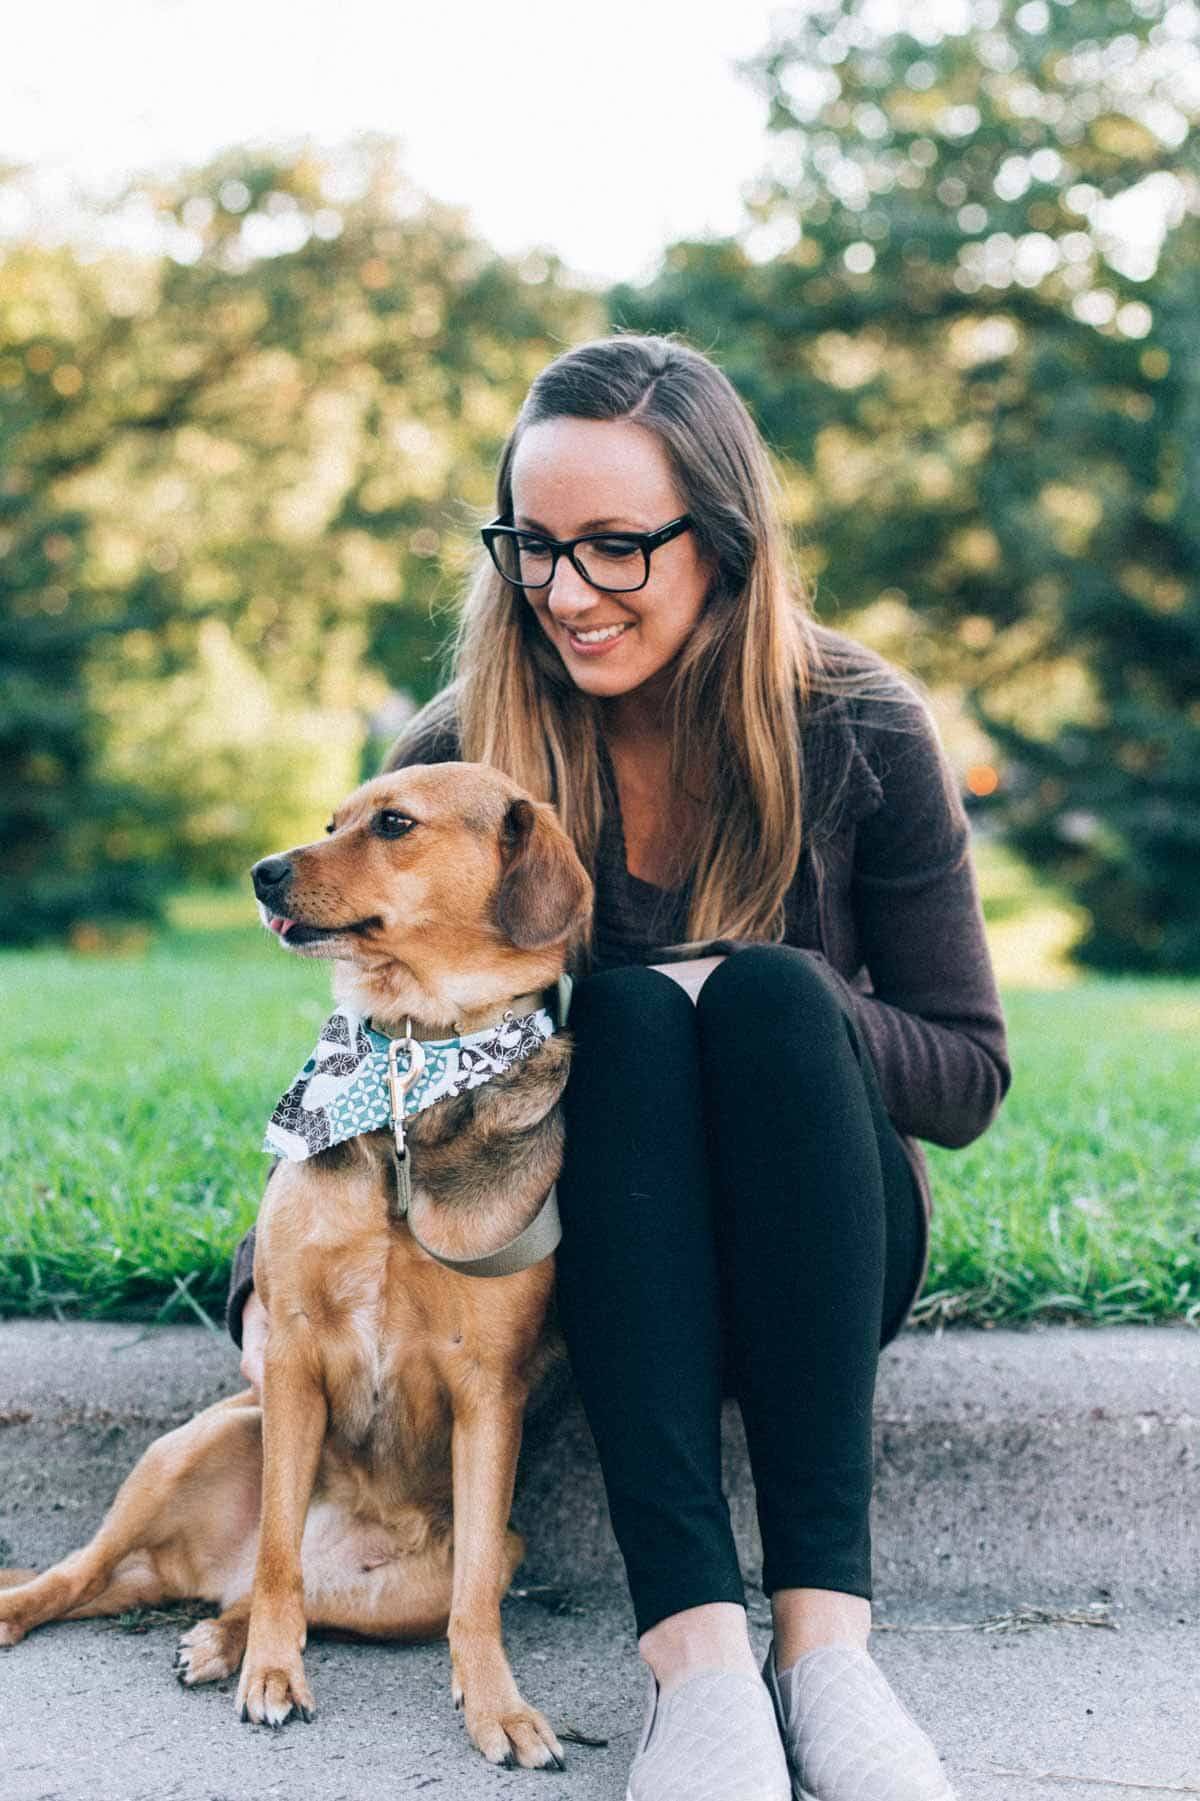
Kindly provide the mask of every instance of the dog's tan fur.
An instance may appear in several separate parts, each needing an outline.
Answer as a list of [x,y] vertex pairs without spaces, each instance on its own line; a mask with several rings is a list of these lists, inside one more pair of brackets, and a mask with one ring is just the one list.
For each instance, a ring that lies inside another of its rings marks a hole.
[[[508,1522],[525,1399],[557,1351],[545,1332],[553,1259],[508,1277],[471,1278],[430,1259],[395,1213],[390,1132],[373,1132],[299,1163],[280,1162],[267,1185],[256,1238],[255,1284],[270,1313],[261,1409],[252,1390],[221,1401],[153,1443],[123,1485],[93,1542],[43,1574],[0,1572],[0,1644],[15,1644],[34,1626],[185,1598],[211,1600],[222,1610],[183,1636],[176,1666],[187,1685],[222,1678],[243,1664],[235,1705],[243,1718],[272,1725],[314,1708],[301,1657],[309,1625],[392,1638],[450,1637],[453,1694],[475,1743],[491,1761],[539,1768],[563,1759],[550,1723],[519,1694],[500,1639],[500,1601],[525,1548]],[[311,927],[347,927],[306,950],[335,960],[334,991],[387,1031],[429,1037],[490,1024],[515,996],[553,984],[590,914],[593,887],[553,812],[490,767],[460,763],[413,767],[368,782],[339,808],[330,838],[289,853],[288,916]],[[414,1224],[424,1242],[449,1255],[479,1254],[512,1237],[530,1219],[561,1167],[561,1096],[570,1064],[570,1035],[561,1032],[499,1077],[410,1117]],[[383,812],[415,820],[400,838],[379,835]]]

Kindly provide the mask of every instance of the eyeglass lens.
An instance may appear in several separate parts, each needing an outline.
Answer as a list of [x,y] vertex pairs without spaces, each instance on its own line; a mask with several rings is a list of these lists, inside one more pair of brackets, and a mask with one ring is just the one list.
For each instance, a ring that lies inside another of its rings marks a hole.
[[[575,547],[575,556],[587,579],[596,586],[611,592],[629,591],[643,586],[648,574],[645,552],[637,541],[611,536],[584,541]],[[517,537],[500,536],[494,542],[498,565],[508,580],[525,586],[541,587],[550,581],[555,554],[541,538],[524,534]]]

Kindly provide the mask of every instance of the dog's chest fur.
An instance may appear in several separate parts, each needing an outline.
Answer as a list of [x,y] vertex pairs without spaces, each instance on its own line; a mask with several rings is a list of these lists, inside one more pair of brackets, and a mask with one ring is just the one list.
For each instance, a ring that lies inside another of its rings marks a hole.
[[[300,1164],[280,1164],[272,1176],[260,1221],[256,1281],[261,1267],[271,1319],[291,1318],[308,1329],[330,1409],[322,1482],[369,1484],[379,1506],[449,1498],[450,1438],[454,1411],[478,1394],[512,1395],[518,1411],[548,1358],[541,1334],[553,1280],[551,1259],[511,1277],[477,1278],[450,1272],[422,1251],[397,1213],[391,1133],[373,1132]],[[537,1053],[485,1085],[414,1115],[406,1123],[413,1172],[413,1212],[421,1237],[445,1254],[470,1256],[504,1241],[523,1226],[558,1173],[563,1143],[558,1098],[569,1066],[569,1047],[553,1038]]]

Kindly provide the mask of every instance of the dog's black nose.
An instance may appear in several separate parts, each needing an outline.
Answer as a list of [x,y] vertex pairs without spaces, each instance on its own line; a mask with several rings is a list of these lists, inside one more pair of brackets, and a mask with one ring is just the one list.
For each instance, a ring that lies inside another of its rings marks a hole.
[[292,875],[292,867],[287,856],[275,856],[262,859],[254,865],[251,872],[254,889],[258,899],[268,906],[278,902],[286,891]]

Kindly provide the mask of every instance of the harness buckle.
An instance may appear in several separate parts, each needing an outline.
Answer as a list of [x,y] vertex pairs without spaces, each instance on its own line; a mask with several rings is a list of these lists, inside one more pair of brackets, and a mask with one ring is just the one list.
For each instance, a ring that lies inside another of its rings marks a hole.
[[[403,1123],[405,1095],[425,1070],[427,1059],[421,1042],[413,1038],[411,1032],[411,1018],[407,1018],[405,1037],[390,1040],[387,1053],[387,1073],[391,1119],[397,1155],[400,1160],[407,1157]],[[402,1076],[398,1070],[397,1059],[402,1050],[408,1058],[408,1068]]]

